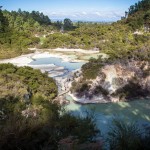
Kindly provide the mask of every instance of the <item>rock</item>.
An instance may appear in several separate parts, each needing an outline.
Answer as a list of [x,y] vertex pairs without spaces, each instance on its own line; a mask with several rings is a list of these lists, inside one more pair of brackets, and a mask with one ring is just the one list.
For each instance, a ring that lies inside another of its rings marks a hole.
[[67,105],[71,102],[70,101],[65,99],[64,96],[58,96],[54,101],[61,105]]
[[0,120],[5,120],[7,117],[6,113],[5,115],[3,108],[1,111],[0,109]]
[[120,101],[120,98],[118,97],[111,97],[111,102],[112,102],[116,103]]
[[[98,98],[104,96],[105,100],[105,101],[118,102],[122,99],[126,100],[139,97],[145,97],[150,96],[150,67],[149,62],[141,61],[135,61],[133,60],[125,63],[121,62],[117,62],[113,64],[107,64],[103,67],[102,68],[98,76],[93,80],[86,80],[87,87],[88,87],[85,91],[73,93],[77,98],[77,101],[83,102],[83,103],[89,100],[90,98],[91,103],[95,101],[99,100],[99,104],[104,102]],[[82,83],[82,76],[79,77],[74,80],[77,82],[77,86],[79,84],[84,84],[86,83]]]
[[28,106],[28,108],[22,111],[22,115],[26,117],[26,118],[31,117],[32,117],[36,118],[38,113],[38,110],[33,108],[29,108]]

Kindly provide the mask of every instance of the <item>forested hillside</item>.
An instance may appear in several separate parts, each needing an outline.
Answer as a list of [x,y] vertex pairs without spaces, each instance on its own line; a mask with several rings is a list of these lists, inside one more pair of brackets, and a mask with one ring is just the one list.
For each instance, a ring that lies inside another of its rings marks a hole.
[[148,0],[141,0],[143,1],[138,1],[140,2],[136,3],[135,4],[130,6],[129,11],[126,11],[125,13],[125,17],[126,19],[124,20],[125,22],[126,23],[134,29],[138,29],[143,28],[143,26],[146,28],[144,29],[149,31],[150,25],[150,1]]
[[2,11],[0,8],[0,23],[1,21],[0,28],[0,58],[7,58],[12,57],[26,53],[29,53],[28,48],[36,46],[40,41],[41,40],[37,37],[35,37],[35,33],[40,32],[43,30],[44,30],[44,26],[47,26],[51,24],[51,22],[49,18],[41,13],[33,11],[30,13],[25,11],[21,11],[20,8],[17,12],[15,11],[10,12],[6,10]]
[[0,98],[13,97],[18,98],[22,100],[26,99],[27,96],[27,101],[31,99],[31,97],[33,97],[37,95],[39,95],[49,99],[50,100],[54,99],[57,95],[57,87],[55,81],[51,78],[48,77],[47,74],[44,74],[39,71],[41,70],[35,70],[29,67],[19,67],[21,68],[16,67],[11,64],[0,64],[0,94],[1,92]]
[[[35,109],[33,106],[40,105],[44,99],[47,99],[47,102],[53,100],[57,95],[57,87],[55,82],[52,78],[48,77],[46,73],[44,74],[39,71],[41,70],[35,70],[29,67],[21,67],[19,68],[11,64],[0,64],[0,113],[1,119],[7,117],[11,113],[19,113],[19,114],[24,110],[31,107],[31,111]],[[35,99],[40,96],[39,100],[35,101]],[[30,115],[30,112],[28,112],[28,115]],[[41,109],[40,107],[39,110]]]

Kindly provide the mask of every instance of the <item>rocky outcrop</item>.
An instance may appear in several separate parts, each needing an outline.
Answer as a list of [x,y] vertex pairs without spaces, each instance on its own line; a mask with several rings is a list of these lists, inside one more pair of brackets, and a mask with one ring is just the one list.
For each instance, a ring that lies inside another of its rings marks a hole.
[[142,97],[146,97],[150,96],[150,67],[149,62],[141,61],[129,61],[129,62],[109,64],[103,66],[97,77],[93,80],[87,80],[83,81],[83,77],[77,78],[76,80],[79,87],[72,93],[76,99],[77,102],[86,103],[92,103],[97,102],[101,103],[108,102],[114,102],[131,100],[132,99]]
[[66,100],[65,96],[59,96],[57,97],[52,101],[58,103],[60,105],[68,105],[70,102],[67,100]]

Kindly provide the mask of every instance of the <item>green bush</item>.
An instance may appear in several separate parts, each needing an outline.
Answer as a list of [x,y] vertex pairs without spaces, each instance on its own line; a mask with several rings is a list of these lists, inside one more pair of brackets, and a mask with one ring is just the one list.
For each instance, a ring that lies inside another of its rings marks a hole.
[[110,130],[108,134],[108,141],[110,149],[111,150],[122,150],[120,149],[127,150],[134,150],[132,149],[136,150],[140,149],[141,145],[140,140],[140,132],[138,128],[133,124],[128,125],[123,122],[124,121],[117,120],[113,120],[113,125]]
[[137,124],[135,123],[126,123],[121,119],[114,119],[112,123],[113,123],[111,127],[110,126],[110,131],[108,133],[108,139],[109,149],[112,150],[142,150],[140,149],[148,150],[149,148],[148,141],[150,141],[146,139],[146,137],[149,138],[150,134],[146,133],[150,130],[145,128],[146,132],[145,133],[141,132],[141,131]]

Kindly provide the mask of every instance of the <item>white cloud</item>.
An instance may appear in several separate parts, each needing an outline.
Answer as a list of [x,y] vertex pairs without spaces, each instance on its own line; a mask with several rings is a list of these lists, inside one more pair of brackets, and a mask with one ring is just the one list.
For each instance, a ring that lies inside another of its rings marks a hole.
[[58,14],[55,12],[50,13],[53,15]]
[[124,14],[124,12],[117,10],[113,10],[109,11],[90,11],[74,12],[55,12],[43,11],[44,13],[50,17],[50,19],[60,19],[69,18],[73,20],[79,20],[94,21],[115,21],[120,19]]
[[83,15],[87,15],[87,12],[83,11],[82,13]]
[[95,12],[95,13],[97,16],[101,16],[103,15],[99,12]]

